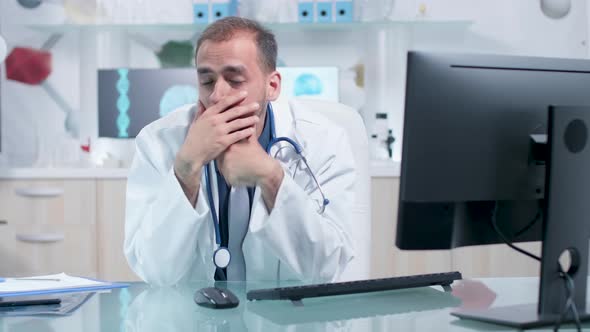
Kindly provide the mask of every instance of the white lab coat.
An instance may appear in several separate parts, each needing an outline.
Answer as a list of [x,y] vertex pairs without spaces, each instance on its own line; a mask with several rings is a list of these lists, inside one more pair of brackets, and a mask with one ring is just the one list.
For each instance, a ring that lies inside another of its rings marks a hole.
[[[288,137],[298,142],[330,203],[322,216],[317,212],[320,196],[315,185],[298,156],[292,148],[278,149],[289,144],[281,143],[271,150],[272,156],[279,150],[277,157],[286,172],[277,194],[274,208],[269,214],[263,201],[260,188],[255,189],[249,229],[242,246],[246,264],[246,276],[248,280],[295,279],[314,282],[336,281],[341,273],[354,256],[354,245],[351,234],[350,219],[354,198],[355,167],[352,153],[344,130],[313,111],[291,101],[287,104],[273,103],[277,137]],[[192,280],[213,280],[215,268],[211,257],[216,247],[213,222],[206,194],[204,172],[195,208],[191,206],[174,174],[173,167],[176,154],[183,142],[195,110],[190,104],[145,127],[136,138],[136,154],[128,176],[124,251],[130,267],[144,281],[157,285],[169,285]],[[218,198],[216,180],[212,182],[213,197]]]

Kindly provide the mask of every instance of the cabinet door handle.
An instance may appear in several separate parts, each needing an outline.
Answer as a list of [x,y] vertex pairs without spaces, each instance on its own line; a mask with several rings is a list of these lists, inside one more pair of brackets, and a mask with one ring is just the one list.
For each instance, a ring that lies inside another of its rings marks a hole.
[[16,234],[16,239],[19,241],[29,243],[53,243],[63,241],[66,236],[62,233],[51,233],[29,234],[24,234]]
[[0,225],[6,225],[9,223],[5,220],[0,220]]
[[28,188],[15,188],[15,194],[19,196],[34,198],[49,198],[61,196],[64,192],[64,188],[50,187],[32,187]]

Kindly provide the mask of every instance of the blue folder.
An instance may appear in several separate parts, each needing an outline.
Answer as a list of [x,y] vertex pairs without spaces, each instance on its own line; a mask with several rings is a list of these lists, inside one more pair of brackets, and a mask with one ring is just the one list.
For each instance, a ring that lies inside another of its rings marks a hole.
[[69,293],[84,292],[95,292],[114,289],[124,288],[129,287],[129,283],[112,283],[94,279],[90,278],[85,278],[87,279],[107,283],[103,285],[90,286],[71,288],[58,288],[42,290],[25,291],[15,292],[0,292],[0,298],[12,297],[25,296],[42,295],[57,294]]

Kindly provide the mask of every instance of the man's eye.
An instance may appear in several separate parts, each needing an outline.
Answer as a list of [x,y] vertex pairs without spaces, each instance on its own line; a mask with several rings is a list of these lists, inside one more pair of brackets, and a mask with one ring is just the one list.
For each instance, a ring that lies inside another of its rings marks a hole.
[[230,79],[230,83],[234,85],[238,85],[243,83],[243,81],[231,80]]
[[212,81],[205,81],[200,83],[202,84],[200,85],[206,86],[210,85],[214,82]]

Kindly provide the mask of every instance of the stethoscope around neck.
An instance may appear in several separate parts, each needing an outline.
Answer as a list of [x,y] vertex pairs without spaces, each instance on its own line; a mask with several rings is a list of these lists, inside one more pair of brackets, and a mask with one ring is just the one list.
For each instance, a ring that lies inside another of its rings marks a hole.
[[[319,214],[324,214],[326,206],[331,202],[326,197],[316,177],[303,154],[303,150],[299,144],[293,140],[287,137],[276,137],[275,122],[272,106],[269,102],[267,108],[267,120],[268,118],[271,134],[271,138],[265,150],[270,156],[270,151],[273,146],[280,142],[285,142],[291,145],[292,147],[306,166],[307,171],[313,180],[322,198],[318,211]],[[209,165],[205,165],[204,168],[205,181],[207,196],[214,225],[217,248],[214,252],[213,257],[213,261],[216,267],[222,269],[227,268],[227,267],[231,261],[231,255],[229,249],[221,245],[220,225],[216,207],[214,201],[211,183],[212,181],[209,169]],[[278,152],[272,157],[276,158]]]

